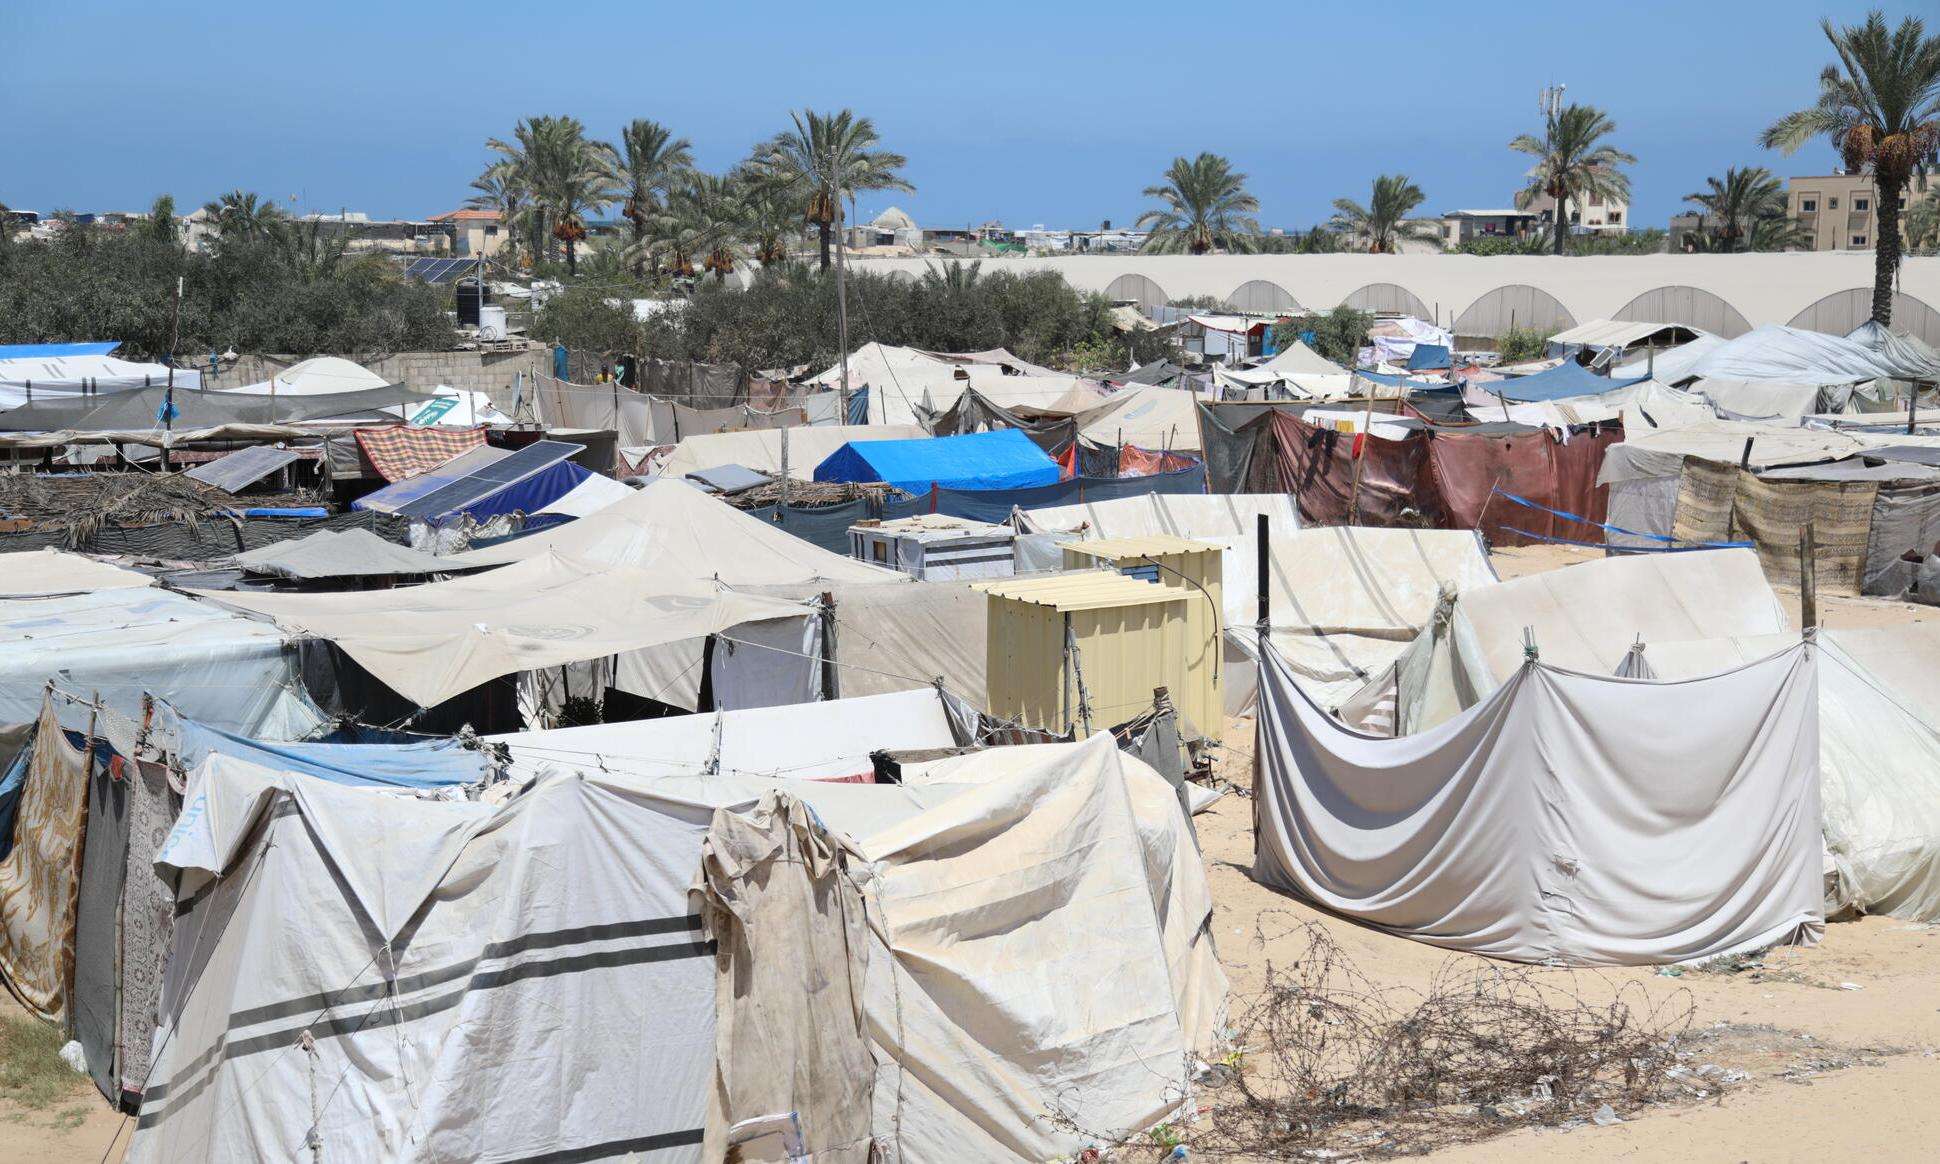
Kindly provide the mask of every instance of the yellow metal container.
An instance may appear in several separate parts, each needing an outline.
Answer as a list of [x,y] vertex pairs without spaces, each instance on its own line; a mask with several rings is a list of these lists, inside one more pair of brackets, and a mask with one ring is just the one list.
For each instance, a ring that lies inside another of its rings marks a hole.
[[1186,600],[1178,591],[1112,572],[1093,570],[1076,573],[1041,575],[975,584],[988,598],[987,680],[991,713],[1031,726],[1057,731],[1076,730],[1101,730],[1132,719],[1152,707],[1153,688],[1166,685],[1176,693],[1186,678]]
[[1066,569],[1108,566],[1125,575],[1147,580],[1182,593],[1185,598],[1184,681],[1171,687],[1172,698],[1186,722],[1181,735],[1199,734],[1217,739],[1223,724],[1223,549],[1219,545],[1167,535],[1081,541],[1063,544]]

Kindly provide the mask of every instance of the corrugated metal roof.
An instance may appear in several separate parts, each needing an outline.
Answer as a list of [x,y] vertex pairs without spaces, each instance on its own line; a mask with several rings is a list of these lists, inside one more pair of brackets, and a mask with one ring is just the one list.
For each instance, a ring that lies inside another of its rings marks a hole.
[[1223,553],[1223,548],[1214,544],[1166,534],[1132,537],[1088,540],[1064,543],[1063,548],[1102,560],[1114,562],[1173,554],[1204,553]]
[[994,596],[1063,611],[1102,609],[1172,602],[1183,603],[1185,596],[1182,591],[1104,571],[1085,571],[1070,573],[1040,575],[976,584],[975,588]]

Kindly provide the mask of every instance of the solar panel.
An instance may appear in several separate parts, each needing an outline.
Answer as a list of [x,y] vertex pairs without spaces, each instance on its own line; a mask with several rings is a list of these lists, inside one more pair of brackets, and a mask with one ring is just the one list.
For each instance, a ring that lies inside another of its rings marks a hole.
[[241,449],[186,471],[185,476],[224,490],[233,494],[279,470],[298,459],[298,454],[292,450],[263,445]]
[[433,284],[446,284],[471,273],[479,261],[473,258],[421,257],[411,261],[404,270],[405,276]]
[[509,486],[570,458],[583,450],[585,446],[564,442],[540,440],[402,506],[396,511],[401,515],[421,520],[437,517],[469,506]]
[[428,471],[390,484],[359,499],[356,507],[384,513],[396,513],[407,504],[512,455],[513,451],[489,445],[479,445]]

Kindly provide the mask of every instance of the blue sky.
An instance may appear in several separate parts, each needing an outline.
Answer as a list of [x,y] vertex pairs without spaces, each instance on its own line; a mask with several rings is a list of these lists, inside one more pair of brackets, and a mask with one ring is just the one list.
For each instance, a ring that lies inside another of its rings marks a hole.
[[[1425,211],[1506,205],[1523,169],[1505,142],[1537,124],[1537,91],[1555,81],[1614,116],[1618,144],[1635,153],[1633,223],[1661,226],[1686,194],[1730,164],[1767,164],[1782,175],[1827,172],[1834,157],[1820,144],[1787,159],[1757,149],[1754,135],[1775,116],[1809,102],[1829,52],[1816,21],[1861,19],[1866,4],[1689,0],[1580,5],[1398,2],[1211,6],[1117,2],[815,5],[734,2],[515,4],[493,0],[247,5],[140,0],[7,4],[0,13],[0,203],[36,209],[140,209],[165,190],[185,209],[238,185],[307,208],[413,218],[458,206],[488,155],[482,143],[526,114],[571,113],[606,137],[632,116],[656,117],[692,140],[703,165],[724,168],[786,123],[789,108],[849,106],[874,117],[887,144],[908,156],[917,194],[865,198],[864,215],[895,201],[928,226],[998,219],[1014,226],[1128,224],[1146,205],[1139,195],[1176,154],[1216,150],[1249,175],[1267,226],[1303,227],[1325,218],[1336,196],[1363,198],[1375,173],[1406,172],[1428,193]],[[1928,2],[1886,4],[1893,20]]]

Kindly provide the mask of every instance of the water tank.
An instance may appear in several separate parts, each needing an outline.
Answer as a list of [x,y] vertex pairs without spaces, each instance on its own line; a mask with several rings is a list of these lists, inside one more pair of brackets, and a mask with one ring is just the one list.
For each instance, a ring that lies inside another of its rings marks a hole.
[[502,306],[486,304],[478,307],[478,334],[481,341],[501,341],[507,338],[507,328],[506,309]]
[[478,326],[481,322],[480,309],[489,298],[489,294],[478,280],[464,279],[455,284],[457,318],[460,325]]

